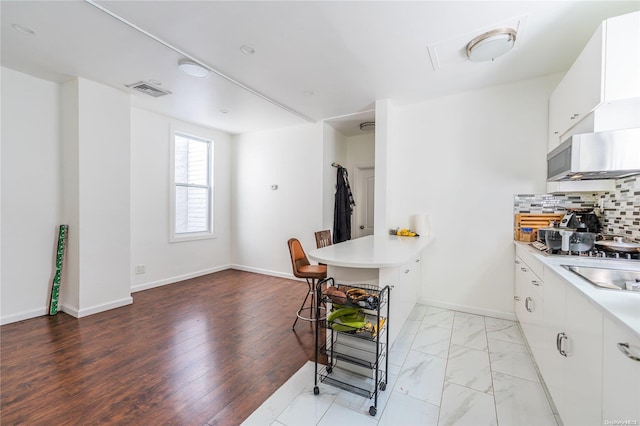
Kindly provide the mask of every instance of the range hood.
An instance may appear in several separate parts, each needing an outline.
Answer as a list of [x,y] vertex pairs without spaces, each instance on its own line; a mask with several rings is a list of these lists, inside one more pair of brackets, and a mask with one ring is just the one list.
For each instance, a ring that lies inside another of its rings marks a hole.
[[574,135],[557,147],[547,155],[548,181],[563,181],[605,179],[615,179],[640,174],[640,128],[627,129]]

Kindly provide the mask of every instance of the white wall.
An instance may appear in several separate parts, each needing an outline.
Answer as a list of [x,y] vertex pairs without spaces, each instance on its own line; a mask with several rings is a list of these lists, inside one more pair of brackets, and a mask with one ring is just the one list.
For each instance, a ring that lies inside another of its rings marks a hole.
[[[331,230],[333,236],[333,227],[335,200],[337,168],[333,167],[331,163],[337,163],[347,167],[348,149],[347,138],[331,126],[325,123],[323,126],[323,147],[322,174],[323,178],[322,201],[323,205],[322,210],[322,229],[327,229]],[[314,242],[313,248],[316,247]]]
[[348,137],[346,141],[347,151],[347,163],[350,172],[358,166],[374,166],[375,160],[375,132],[368,132],[360,135]]
[[430,214],[435,241],[424,251],[422,267],[422,301],[490,314],[513,315],[513,195],[519,193],[543,193],[545,189],[545,168],[548,113],[547,99],[560,77],[555,75],[461,94],[409,105],[390,105],[389,110],[387,152],[387,190],[383,194],[388,214],[384,228],[408,227],[410,214],[425,212]]
[[48,310],[51,284],[53,277],[58,228],[60,221],[61,184],[60,179],[60,123],[59,110],[60,92],[59,85],[23,74],[6,68],[1,68],[1,120],[2,124],[1,169],[1,245],[0,320],[2,324],[46,314]]
[[[233,219],[232,260],[234,268],[288,277],[292,276],[287,240],[292,237],[298,238],[307,252],[315,247],[314,231],[322,229],[323,195],[323,123],[315,123],[280,129],[234,136],[232,144],[234,176],[232,182],[232,215]],[[272,184],[279,185],[277,190],[270,189]]]
[[[185,123],[137,108],[132,108],[132,145],[131,149],[132,175],[131,205],[132,211],[131,225],[132,231],[132,289],[136,291],[178,281],[228,268],[231,262],[230,253],[230,183],[231,169],[230,134]],[[169,226],[170,166],[170,146],[172,131],[179,131],[213,140],[214,174],[214,228],[215,238],[193,241],[169,242]],[[135,265],[144,265],[147,273],[137,275],[133,272]]]
[[130,288],[130,105],[129,94],[85,79],[78,79],[64,84],[63,94],[65,109],[63,120],[63,170],[74,170],[64,178],[62,220],[69,224],[69,234],[67,260],[68,275],[61,285],[61,306],[64,311],[80,317],[131,303]]

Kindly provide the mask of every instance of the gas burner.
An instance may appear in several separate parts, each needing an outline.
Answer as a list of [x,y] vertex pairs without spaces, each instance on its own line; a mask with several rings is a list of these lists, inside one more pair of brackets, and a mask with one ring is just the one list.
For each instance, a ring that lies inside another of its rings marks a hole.
[[546,255],[555,256],[578,257],[598,258],[605,259],[639,260],[640,260],[640,253],[636,253],[605,251],[595,249],[586,252],[568,251],[564,251],[555,249],[551,249],[546,245],[540,241],[531,242],[531,246],[540,251]]

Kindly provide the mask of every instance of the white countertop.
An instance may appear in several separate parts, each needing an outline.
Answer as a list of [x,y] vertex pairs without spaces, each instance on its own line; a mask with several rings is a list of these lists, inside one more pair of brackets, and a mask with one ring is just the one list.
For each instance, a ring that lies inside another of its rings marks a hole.
[[584,257],[548,256],[533,248],[528,243],[516,242],[516,244],[524,246],[537,258],[556,273],[567,281],[590,300],[592,304],[617,323],[628,329],[640,339],[640,293],[628,291],[603,289],[595,286],[586,280],[561,266],[564,265],[594,267],[640,271],[640,261],[634,261],[603,259]]
[[390,235],[379,235],[375,236],[368,236],[309,251],[307,256],[317,262],[335,266],[355,268],[373,268],[394,267],[402,265],[409,261],[431,242],[432,238],[418,237],[405,237]]

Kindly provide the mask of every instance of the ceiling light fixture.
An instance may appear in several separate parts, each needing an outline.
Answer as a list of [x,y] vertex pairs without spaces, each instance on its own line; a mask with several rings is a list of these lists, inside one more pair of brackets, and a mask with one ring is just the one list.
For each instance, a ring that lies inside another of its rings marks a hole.
[[210,75],[210,70],[203,66],[193,61],[189,60],[180,60],[178,66],[180,70],[189,75],[193,77],[200,78],[206,78]]
[[482,34],[472,40],[467,44],[466,49],[467,55],[472,62],[478,62],[492,60],[506,53],[514,47],[517,32],[511,28],[500,28]]
[[375,122],[371,121],[367,122],[364,122],[359,125],[361,131],[365,131],[374,130],[375,128]]

